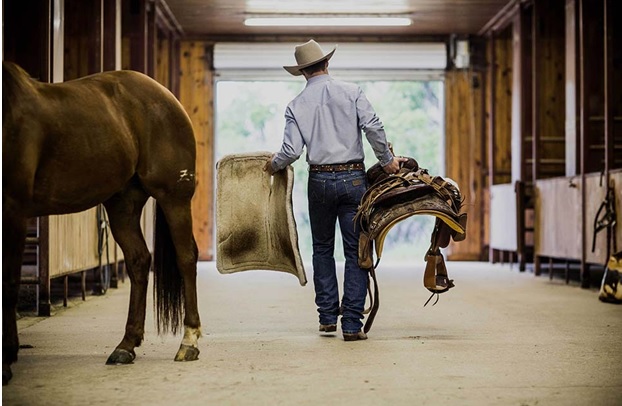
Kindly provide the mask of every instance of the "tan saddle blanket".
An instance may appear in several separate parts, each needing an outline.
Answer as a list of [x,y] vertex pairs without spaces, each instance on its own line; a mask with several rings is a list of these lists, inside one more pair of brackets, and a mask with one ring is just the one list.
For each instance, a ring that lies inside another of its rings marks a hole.
[[263,170],[263,166],[271,155],[268,151],[255,153],[226,155],[217,164],[216,228],[217,240],[216,266],[219,272],[225,274],[248,270],[271,270],[289,273],[297,277],[301,285],[305,285],[307,280],[298,245],[298,236],[292,203],[292,194],[294,179],[294,172],[291,166],[271,176]]

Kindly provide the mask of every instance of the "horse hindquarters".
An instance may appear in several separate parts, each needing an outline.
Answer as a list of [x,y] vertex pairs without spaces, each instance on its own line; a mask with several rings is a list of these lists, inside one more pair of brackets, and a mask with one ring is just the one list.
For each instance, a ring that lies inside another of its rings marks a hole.
[[157,202],[156,214],[154,256],[154,278],[156,307],[159,333],[170,329],[174,334],[179,330],[183,314],[184,338],[175,360],[196,360],[198,356],[198,339],[201,335],[197,301],[196,282],[196,271],[198,256],[198,250],[194,239],[191,209],[191,200],[195,192],[196,144],[191,121],[178,100],[168,92],[166,98],[162,97],[164,113],[152,118],[154,125],[140,135],[150,139],[143,144],[150,147],[142,153],[137,172],[141,185]]

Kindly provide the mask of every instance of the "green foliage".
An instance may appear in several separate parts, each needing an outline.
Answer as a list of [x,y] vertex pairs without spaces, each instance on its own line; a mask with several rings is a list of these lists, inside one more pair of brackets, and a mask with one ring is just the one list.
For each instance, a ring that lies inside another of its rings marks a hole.
[[[388,140],[393,144],[394,154],[416,158],[421,166],[427,168],[432,173],[439,173],[442,149],[442,112],[437,95],[440,91],[441,82],[403,82],[365,82],[360,84],[384,125]],[[372,162],[376,161],[370,147],[365,154]],[[370,161],[366,158],[366,163]]]
[[[442,102],[442,82],[373,81],[359,83],[384,125],[388,140],[392,143],[396,154],[413,157],[432,174],[441,174],[443,109]],[[247,152],[269,151],[275,152],[280,148],[284,125],[283,115],[286,105],[304,88],[304,82],[219,82],[217,88],[216,160],[227,154]],[[391,260],[421,260],[427,248],[434,221],[431,216],[416,216],[398,223],[387,236],[382,257]],[[293,203],[301,253],[304,261],[311,261],[312,253],[307,201],[307,165],[304,152],[300,159],[293,164],[295,175]],[[368,143],[364,142],[367,168],[377,161]],[[335,259],[344,260],[341,239],[336,238]]]

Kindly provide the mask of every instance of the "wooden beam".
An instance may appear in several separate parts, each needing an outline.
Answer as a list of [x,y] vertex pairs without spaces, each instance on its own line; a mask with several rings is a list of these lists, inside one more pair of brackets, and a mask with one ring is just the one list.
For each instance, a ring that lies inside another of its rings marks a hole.
[[181,25],[176,18],[174,14],[173,14],[165,0],[157,0],[156,5],[157,10],[161,15],[166,23],[170,28],[170,31],[175,32],[176,36],[180,37],[184,35],[183,29]]
[[580,127],[579,120],[579,100],[580,96],[579,61],[578,39],[579,33],[577,2],[576,0],[566,0],[565,19],[565,29],[566,33],[565,38],[565,65],[566,97],[565,101],[566,107],[565,144],[565,163],[566,167],[565,176],[573,176],[579,173],[579,153],[580,149],[579,138],[579,131]]
[[65,0],[51,0],[51,15],[53,23],[51,27],[50,62],[50,81],[54,83],[63,82],[64,80],[64,54],[65,50],[64,41],[65,34],[64,30],[65,14]]
[[37,304],[37,315],[46,317],[51,315],[51,284],[49,264],[50,249],[49,246],[49,217],[45,216],[38,218],[39,255],[38,256],[38,268],[39,288]]
[[[495,138],[494,136],[495,128],[495,101],[494,103],[496,88],[496,67],[495,63],[496,55],[495,48],[496,50],[496,37],[495,33],[490,34],[489,47],[489,71],[488,75],[489,85],[487,91],[487,98],[488,102],[487,106],[488,114],[488,185],[487,189],[489,192],[494,182],[494,173],[495,175],[494,160]],[[489,259],[494,261],[494,249],[489,245]],[[488,196],[488,200],[490,203],[490,196]]]
[[[613,124],[614,110],[614,66],[613,61],[614,57],[614,41],[613,37],[614,27],[614,6],[612,0],[604,0],[604,20],[603,33],[604,51],[603,55],[604,61],[604,125],[604,143],[605,147],[604,156],[604,166],[605,180],[608,182],[610,170],[614,168],[614,128]],[[622,44],[617,44],[618,47]]]
[[500,30],[504,28],[511,23],[514,17],[519,11],[521,0],[511,0],[490,20],[484,26],[478,33],[479,36],[488,36],[495,32]]
[[[581,100],[580,105],[580,165],[581,185],[585,185],[585,177],[586,139],[587,110],[588,102],[586,93],[585,54],[586,49],[585,39],[586,35],[585,26],[585,0],[577,0],[579,7],[579,57],[580,61],[579,65],[580,95]],[[580,231],[581,239],[580,272],[581,286],[584,288],[589,288],[589,268],[586,263],[586,251],[585,222],[581,221]],[[581,219],[584,220],[586,213],[586,197],[585,188],[581,186]]]
[[214,260],[213,236],[214,232],[214,181],[215,177],[214,146],[214,136],[213,67],[211,63],[213,47],[202,42],[184,41],[181,44],[180,75],[180,101],[188,113],[192,122],[197,146],[197,160],[196,173],[197,185],[192,202],[193,228],[195,237],[199,251],[199,260]]

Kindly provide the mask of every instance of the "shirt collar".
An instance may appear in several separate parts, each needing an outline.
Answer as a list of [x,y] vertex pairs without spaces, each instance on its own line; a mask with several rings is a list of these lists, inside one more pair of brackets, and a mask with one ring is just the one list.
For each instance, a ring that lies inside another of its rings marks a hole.
[[332,80],[332,77],[328,74],[322,74],[324,75],[320,75],[312,77],[307,81],[306,87],[310,86],[314,84],[321,83],[331,80]]

